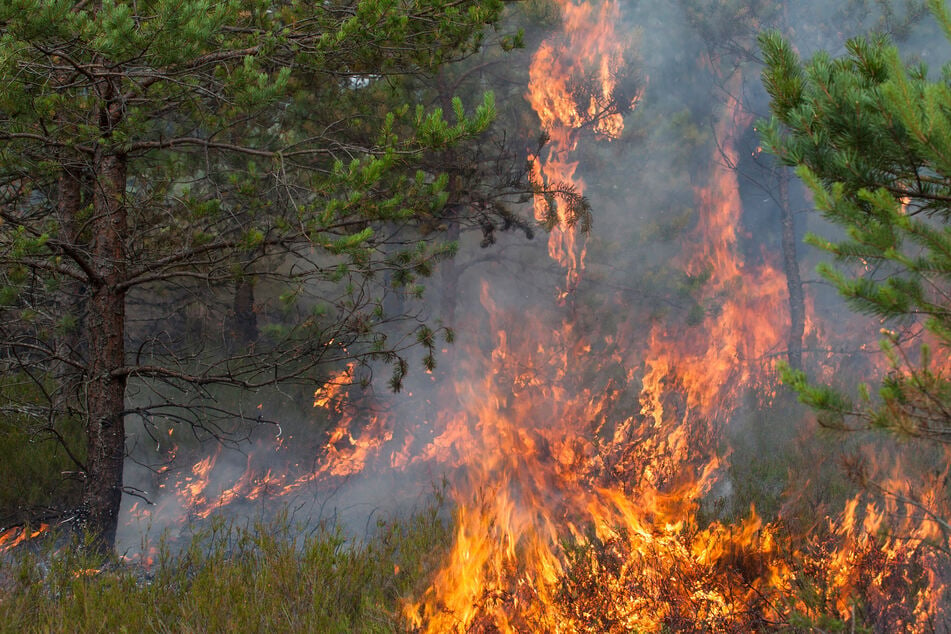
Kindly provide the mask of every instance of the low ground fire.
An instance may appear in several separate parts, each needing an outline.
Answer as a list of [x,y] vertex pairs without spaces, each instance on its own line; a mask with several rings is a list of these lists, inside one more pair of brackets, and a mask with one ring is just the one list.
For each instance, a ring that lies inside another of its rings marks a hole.
[[[128,508],[130,525],[173,515],[180,524],[265,500],[275,507],[308,491],[323,493],[377,478],[402,494],[444,479],[451,508],[452,543],[427,585],[402,599],[400,622],[414,632],[609,632],[817,630],[831,614],[839,625],[867,623],[877,631],[945,631],[950,618],[947,569],[949,449],[931,448],[942,468],[913,483],[900,454],[871,442],[836,460],[857,487],[830,506],[831,495],[801,500],[794,491],[775,491],[775,509],[735,508],[731,437],[736,421],[761,410],[798,433],[820,433],[781,384],[777,362],[785,361],[790,324],[787,280],[779,255],[747,236],[740,174],[742,144],[756,117],[743,102],[744,69],[714,72],[725,95],[708,125],[714,151],[697,160],[706,166],[686,193],[696,217],[674,239],[676,252],[666,259],[694,300],[696,310],[632,308],[631,289],[602,290],[597,306],[579,300],[587,282],[590,233],[569,198],[588,194],[583,150],[611,155],[652,89],[652,78],[626,68],[637,56],[637,39],[625,31],[620,3],[557,0],[561,29],[542,40],[533,55],[526,94],[549,144],[530,160],[534,180],[567,196],[535,196],[534,218],[549,229],[545,263],[557,283],[539,292],[548,299],[526,310],[492,274],[472,273],[477,305],[457,320],[450,367],[425,376],[416,395],[383,396],[361,386],[356,363],[339,368],[313,396],[314,413],[333,423],[312,460],[279,464],[286,439],[277,427],[236,452],[220,446],[187,469],[160,468],[151,476],[161,501]],[[808,299],[805,339],[809,361],[822,378],[832,377],[848,338],[859,341],[883,326],[873,319],[857,318],[845,329]],[[16,528],[0,534],[2,552],[48,529],[45,524],[34,530]],[[862,353],[863,364],[880,372],[889,370],[886,355]],[[178,451],[172,431],[158,441],[170,463]],[[945,351],[935,350],[933,364],[941,370],[951,367]],[[716,66],[709,54],[695,64]],[[805,506],[816,516],[800,517]]]

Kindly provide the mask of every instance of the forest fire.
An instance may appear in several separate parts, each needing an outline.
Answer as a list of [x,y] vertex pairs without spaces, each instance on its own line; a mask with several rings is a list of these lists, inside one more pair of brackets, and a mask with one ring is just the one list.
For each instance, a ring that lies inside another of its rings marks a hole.
[[[747,631],[787,622],[790,613],[808,614],[811,606],[795,592],[810,574],[817,574],[840,614],[854,613],[856,596],[865,592],[866,609],[894,628],[914,628],[919,614],[938,614],[943,586],[933,575],[914,605],[903,605],[896,575],[911,561],[929,557],[917,548],[926,540],[945,544],[932,519],[909,526],[904,538],[883,540],[877,533],[883,512],[869,502],[858,525],[858,498],[838,517],[829,518],[829,537],[796,548],[781,523],[766,526],[753,510],[737,524],[698,524],[699,503],[723,474],[717,449],[723,425],[749,391],[773,392],[772,360],[781,350],[789,319],[785,315],[785,279],[767,256],[761,265],[747,265],[739,254],[737,234],[742,207],[736,173],[735,137],[750,121],[735,98],[730,100],[717,125],[718,149],[711,184],[696,191],[699,220],[683,268],[689,276],[706,279],[701,326],[674,331],[654,325],[645,348],[624,352],[642,360],[640,377],[628,372],[625,385],[599,394],[573,380],[591,364],[604,362],[592,350],[610,348],[611,336],[600,344],[563,321],[545,345],[534,345],[525,333],[544,331],[542,324],[527,325],[496,307],[486,286],[481,301],[498,334],[490,362],[464,375],[488,377],[476,387],[459,382],[462,403],[478,403],[461,424],[471,430],[466,468],[456,484],[457,532],[451,553],[422,600],[407,605],[406,617],[424,631],[650,631],[690,629]],[[564,87],[586,84],[579,68],[562,65],[547,41],[534,56],[529,98],[554,143],[546,160],[536,164],[537,175],[582,189],[570,156],[578,141],[572,132],[588,124],[609,138],[619,134],[624,124],[619,114],[607,126],[593,97],[588,108],[573,109],[579,99]],[[592,7],[565,4],[565,38],[584,59],[620,60],[620,50],[602,28],[588,28],[580,17],[593,15]],[[566,293],[577,287],[583,270],[585,248],[562,212],[548,251],[567,271]],[[623,393],[637,393],[641,416],[612,420],[611,413]],[[611,16],[616,9],[606,2],[599,15]],[[608,51],[595,52],[588,47],[607,43]],[[535,203],[541,221],[545,204]]]
[[[765,333],[758,319],[781,319],[782,312],[756,305],[757,298],[724,305],[710,320],[709,329],[721,338],[666,337],[654,332],[639,390],[640,416],[612,422],[609,416],[619,395],[636,391],[638,378],[629,374],[624,388],[599,396],[572,383],[577,369],[600,360],[590,352],[594,344],[564,322],[548,346],[512,350],[509,342],[523,331],[492,302],[488,288],[483,290],[483,305],[499,332],[490,365],[467,374],[489,378],[462,401],[482,404],[471,416],[470,462],[457,492],[458,532],[452,554],[421,603],[408,606],[406,617],[429,632],[476,628],[572,630],[603,617],[620,630],[655,630],[689,617],[706,624],[736,625],[731,619],[747,612],[746,603],[763,586],[786,575],[768,567],[777,547],[771,529],[764,529],[755,514],[738,529],[715,524],[699,532],[692,523],[700,500],[717,478],[719,467],[712,430],[699,427],[697,421],[716,421],[719,407],[729,410],[736,406],[737,386],[748,385],[753,366],[776,343],[783,324],[769,323]],[[692,268],[710,267],[716,294],[743,276],[742,264],[736,261],[734,229],[739,211],[734,174],[724,169],[710,189],[700,191],[702,245],[711,239],[717,250],[698,254]],[[739,593],[724,563],[739,553],[762,560],[764,578],[747,581],[747,593]],[[771,270],[756,275],[764,281],[762,302],[781,302],[779,277]],[[687,401],[664,411],[673,389],[682,391]],[[575,245],[572,228],[563,229],[573,238],[553,237],[558,243]],[[582,258],[561,258],[568,268],[580,264]],[[597,587],[601,598],[581,595]],[[564,255],[560,247],[550,252],[558,258]],[[728,122],[738,114],[734,109],[725,116]]]
[[[584,280],[586,240],[568,203],[535,197],[535,219],[551,226],[547,254],[560,265],[565,279],[548,308],[536,310],[533,318],[499,305],[488,282],[483,282],[480,301],[487,319],[480,334],[493,342],[490,355],[471,344],[437,397],[436,420],[399,429],[383,413],[359,410],[345,388],[354,381],[352,364],[314,394],[313,406],[335,421],[314,463],[280,474],[254,467],[253,451],[242,474],[214,491],[208,481],[219,454],[211,455],[169,483],[183,509],[200,518],[237,501],[285,495],[309,483],[337,481],[383,467],[402,471],[421,465],[447,473],[455,509],[454,543],[424,593],[406,600],[402,617],[419,631],[753,631],[809,618],[827,607],[846,618],[859,609],[889,630],[921,631],[921,615],[939,616],[948,597],[930,546],[951,547],[941,524],[939,483],[948,473],[934,475],[934,491],[912,495],[899,471],[875,480],[885,493],[885,505],[858,495],[841,511],[831,510],[813,533],[793,535],[781,519],[767,522],[753,509],[733,521],[702,516],[701,507],[718,485],[729,484],[723,429],[750,393],[771,400],[777,387],[773,362],[783,354],[788,325],[786,279],[768,253],[751,262],[742,256],[738,235],[743,208],[735,166],[740,157],[736,139],[752,118],[733,97],[719,114],[710,180],[694,189],[698,219],[675,264],[699,286],[700,314],[682,322],[628,323],[624,332],[583,331],[564,308]],[[533,58],[527,96],[551,142],[544,158],[532,157],[535,180],[576,195],[584,190],[575,153],[585,130],[600,140],[617,139],[640,96],[618,93],[629,44],[614,31],[621,9],[609,0],[598,5],[560,1],[565,31],[543,42]],[[412,432],[431,426],[427,442]],[[818,337],[817,317],[810,316],[810,332]],[[602,385],[587,379],[605,375]],[[624,371],[605,371],[609,363]]]

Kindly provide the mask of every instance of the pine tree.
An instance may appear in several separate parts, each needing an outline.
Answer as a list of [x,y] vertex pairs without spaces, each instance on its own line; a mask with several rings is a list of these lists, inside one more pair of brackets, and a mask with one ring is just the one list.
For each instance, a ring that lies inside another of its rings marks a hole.
[[[814,194],[815,204],[826,219],[843,229],[844,237],[837,240],[810,234],[807,241],[832,255],[835,263],[823,263],[819,272],[832,283],[855,311],[879,317],[885,324],[882,344],[892,365],[875,397],[862,388],[857,402],[829,386],[810,384],[803,372],[786,370],[786,379],[805,402],[817,410],[823,423],[838,427],[881,427],[942,442],[951,441],[951,226],[951,67],[945,68],[941,80],[935,81],[924,64],[905,65],[896,47],[884,36],[850,39],[845,57],[834,59],[822,51],[804,64],[787,41],[774,32],[765,32],[759,40],[768,65],[762,78],[771,97],[772,120],[761,123],[764,146],[787,165],[792,165]],[[928,5],[947,37],[951,38],[951,17],[942,1],[933,0]],[[926,333],[925,344],[916,349],[900,333],[919,323]]]
[[[414,342],[426,348],[425,363],[432,365],[436,332],[412,313],[386,316],[382,299],[396,286],[411,293],[453,246],[415,229],[425,218],[439,216],[448,197],[446,176],[421,169],[424,159],[484,132],[495,114],[491,94],[469,113],[458,99],[448,100],[452,112],[413,106],[395,88],[407,77],[424,76],[478,49],[485,26],[500,18],[502,2],[427,0],[345,0],[329,2],[254,0],[1,0],[0,9],[0,370],[7,380],[34,383],[45,403],[7,403],[19,412],[28,411],[55,438],[62,420],[76,413],[83,421],[87,447],[71,453],[83,478],[82,511],[86,526],[106,549],[114,542],[120,504],[127,416],[172,416],[198,424],[211,412],[240,417],[225,404],[189,408],[216,385],[247,389],[284,382],[320,382],[331,365],[345,359],[381,358],[393,364],[395,387],[407,369],[401,351]],[[405,321],[400,340],[387,339],[382,324],[395,318]],[[155,398],[132,405],[126,397],[132,384]]]

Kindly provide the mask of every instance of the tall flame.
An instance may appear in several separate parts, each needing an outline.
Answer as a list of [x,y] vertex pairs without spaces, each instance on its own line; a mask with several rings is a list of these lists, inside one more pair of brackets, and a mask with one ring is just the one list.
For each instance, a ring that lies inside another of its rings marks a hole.
[[[711,297],[727,294],[722,306],[707,319],[703,335],[668,337],[656,328],[650,336],[640,393],[641,415],[618,422],[607,437],[612,400],[633,389],[637,378],[629,373],[624,388],[596,395],[573,384],[573,371],[592,362],[591,344],[567,322],[552,333],[548,345],[513,350],[509,340],[524,334],[517,321],[493,304],[487,285],[483,290],[483,305],[497,327],[497,345],[488,368],[469,369],[465,375],[487,377],[479,386],[459,385],[470,393],[464,402],[477,404],[466,425],[472,432],[464,481],[459,483],[458,531],[452,553],[422,602],[407,607],[407,617],[417,626],[433,632],[487,626],[513,631],[528,623],[531,628],[563,630],[566,616],[554,608],[570,562],[564,543],[608,544],[627,560],[622,586],[633,574],[645,581],[653,576],[635,565],[650,563],[661,577],[676,567],[708,570],[737,549],[734,531],[718,525],[695,535],[686,524],[720,469],[708,433],[692,431],[682,422],[696,415],[715,418],[717,408],[738,395],[736,380],[748,380],[753,365],[782,338],[781,277],[769,267],[755,273],[762,293],[741,300],[726,292],[746,273],[737,257],[735,229],[740,211],[735,173],[723,168],[710,187],[697,192],[700,211],[697,247],[685,268],[696,275],[701,267],[710,268]],[[624,591],[611,601],[627,596],[633,603],[614,607],[628,627],[654,629],[672,617]],[[568,228],[552,236],[552,253],[577,279],[583,258],[563,258],[565,244],[575,248],[574,233]],[[741,531],[747,538],[742,547],[772,553],[772,537],[753,515]],[[711,624],[734,609],[728,598],[710,590],[682,589],[688,597],[702,591]],[[671,376],[687,396],[685,408],[673,417],[663,409]],[[732,151],[733,126],[744,119],[733,102],[720,130],[727,155]],[[550,98],[567,82],[556,78],[537,103],[565,105]],[[564,123],[576,125],[583,115],[561,114]],[[551,59],[544,45],[535,61]],[[566,163],[553,153],[556,171]],[[549,110],[541,110],[542,122],[548,121]]]
[[[575,173],[579,162],[571,156],[577,147],[579,130],[589,129],[601,136],[611,139],[619,137],[624,127],[623,112],[634,107],[640,96],[618,96],[618,76],[625,67],[624,55],[630,43],[616,31],[621,16],[617,2],[609,0],[596,7],[590,3],[575,4],[569,0],[559,0],[558,5],[562,11],[564,32],[544,41],[533,56],[529,72],[530,80],[526,97],[539,116],[541,126],[550,139],[545,160],[530,155],[536,182],[572,192],[583,190],[584,183]],[[574,289],[584,265],[585,252],[574,226],[575,220],[562,200],[555,208],[556,221],[549,236],[549,255],[563,266],[566,272],[566,293]],[[535,215],[538,222],[549,223],[551,201],[539,194],[535,200]]]
[[[783,275],[769,258],[761,266],[750,266],[739,256],[737,228],[741,226],[742,205],[736,168],[738,157],[734,139],[750,122],[752,117],[741,110],[740,102],[730,96],[716,130],[718,147],[710,162],[714,167],[710,184],[696,191],[697,203],[700,214],[692,239],[684,249],[689,255],[682,264],[686,274],[704,280],[701,300],[705,315],[701,326],[670,332],[660,325],[655,326],[645,355],[647,368],[642,396],[642,412],[658,421],[664,418],[660,398],[664,390],[663,381],[673,373],[677,376],[687,396],[687,407],[711,422],[719,418],[718,407],[732,412],[742,391],[754,386],[764,367],[782,350],[788,326],[786,281]],[[741,80],[736,73],[729,94],[734,94]]]
[[[586,332],[560,308],[583,280],[586,248],[567,201],[550,192],[584,193],[577,152],[587,140],[608,141],[622,135],[625,113],[639,101],[620,82],[631,42],[617,32],[622,17],[616,0],[593,3],[558,0],[564,29],[543,42],[532,59],[527,97],[550,141],[544,156],[531,156],[538,192],[534,207],[537,219],[552,226],[547,250],[566,275],[552,306],[531,316],[499,306],[487,281],[479,297],[487,319],[471,329],[493,341],[490,356],[475,347],[457,358],[453,375],[427,418],[398,432],[383,413],[359,410],[346,393],[355,368],[344,368],[314,395],[314,406],[335,421],[313,463],[281,474],[255,467],[250,455],[244,472],[227,486],[212,487],[207,479],[219,456],[214,454],[179,476],[166,475],[181,504],[200,517],[236,500],[287,494],[313,482],[339,481],[374,468],[443,470],[450,479],[456,509],[454,542],[426,591],[405,603],[403,616],[412,627],[427,631],[647,631],[703,629],[713,631],[761,630],[814,610],[813,599],[796,593],[809,579],[822,588],[833,610],[844,616],[855,610],[857,593],[864,593],[865,609],[887,612],[894,630],[920,630],[918,615],[938,616],[947,597],[923,543],[951,546],[941,529],[939,484],[948,474],[935,475],[932,492],[913,496],[900,470],[882,475],[889,495],[884,503],[856,497],[812,536],[791,536],[783,522],[767,523],[752,509],[733,524],[699,520],[700,501],[722,482],[727,454],[721,447],[721,428],[752,388],[769,397],[774,387],[771,362],[782,353],[788,327],[786,282],[769,253],[749,261],[743,257],[738,229],[742,224],[737,139],[752,121],[736,99],[729,99],[719,114],[709,180],[694,191],[698,219],[674,264],[698,282],[701,315],[687,323],[630,323],[612,333]],[[901,583],[928,587],[898,606],[878,606],[893,599]],[[913,562],[925,571],[918,579],[905,578],[900,562]],[[884,524],[900,527],[902,538],[883,535]],[[810,330],[818,332],[817,318],[810,315]]]

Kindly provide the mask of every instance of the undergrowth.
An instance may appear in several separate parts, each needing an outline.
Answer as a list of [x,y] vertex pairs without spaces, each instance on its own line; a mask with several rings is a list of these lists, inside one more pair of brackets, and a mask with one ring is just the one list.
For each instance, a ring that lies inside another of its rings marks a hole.
[[451,541],[449,525],[437,502],[430,507],[405,519],[379,522],[373,536],[354,543],[338,527],[325,525],[304,530],[282,518],[248,528],[237,528],[222,521],[214,522],[182,548],[159,544],[152,565],[104,559],[77,539],[62,547],[62,539],[46,538],[44,548],[25,549],[0,561],[0,632],[400,632],[399,612],[403,601],[421,589]]

